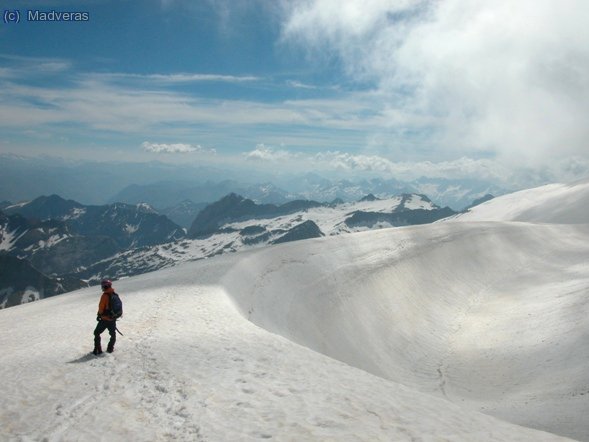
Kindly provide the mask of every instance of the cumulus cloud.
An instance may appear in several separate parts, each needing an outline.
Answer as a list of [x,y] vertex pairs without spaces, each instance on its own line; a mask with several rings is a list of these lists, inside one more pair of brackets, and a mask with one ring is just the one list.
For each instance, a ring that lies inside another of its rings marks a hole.
[[144,151],[155,153],[169,153],[167,154],[184,153],[203,152],[207,151],[210,152],[214,152],[214,150],[207,150],[203,148],[199,145],[181,144],[163,144],[151,143],[146,141],[142,143],[142,147]]
[[504,181],[508,179],[508,172],[498,162],[482,159],[475,159],[464,157],[449,161],[412,161],[396,162],[377,155],[361,155],[335,151],[330,151],[325,153],[318,153],[309,160],[314,163],[320,163],[334,170],[346,170],[358,172],[373,172],[380,175],[389,176],[394,176],[400,179],[412,180],[423,176],[441,178],[467,179],[472,178]]
[[464,157],[449,161],[393,161],[380,155],[371,155],[355,154],[334,150],[316,153],[291,152],[285,149],[276,149],[260,143],[255,149],[244,154],[247,160],[270,165],[274,168],[284,167],[291,171],[315,170],[321,172],[345,172],[353,175],[367,173],[378,176],[393,176],[399,179],[412,180],[425,176],[433,178],[476,179],[482,179],[506,183],[512,179],[511,173],[506,168],[496,161],[485,159],[475,159]]
[[298,159],[300,156],[299,154],[293,153],[286,150],[277,150],[271,147],[267,146],[263,144],[258,144],[254,150],[244,154],[245,159],[250,161],[269,162],[289,161]]
[[[359,82],[371,82],[383,100],[374,104],[384,107],[392,115],[403,115],[407,121],[421,122],[421,130],[431,133],[431,145],[441,149],[458,148],[467,154],[491,154],[523,164],[546,163],[562,156],[588,157],[589,119],[589,27],[585,24],[589,11],[589,3],[584,0],[519,0],[515,3],[511,0],[441,0],[437,1],[403,0],[350,0],[344,3],[334,0],[319,0],[288,4],[283,39],[303,45],[313,52],[335,54],[350,78]],[[392,119],[391,126],[400,124]]]

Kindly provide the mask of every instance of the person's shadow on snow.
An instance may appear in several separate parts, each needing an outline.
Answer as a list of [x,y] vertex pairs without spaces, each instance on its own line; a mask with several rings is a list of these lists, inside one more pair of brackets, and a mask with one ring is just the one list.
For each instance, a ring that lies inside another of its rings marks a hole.
[[89,362],[90,361],[102,357],[102,355],[98,355],[98,356],[91,353],[88,354],[81,357],[67,362],[68,364],[79,363]]

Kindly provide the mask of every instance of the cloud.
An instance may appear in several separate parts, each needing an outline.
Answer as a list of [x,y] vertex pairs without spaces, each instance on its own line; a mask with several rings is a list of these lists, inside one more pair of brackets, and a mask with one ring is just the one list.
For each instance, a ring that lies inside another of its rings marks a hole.
[[[338,59],[349,78],[358,83],[370,82],[380,98],[374,105],[407,121],[424,123],[414,128],[430,134],[431,145],[442,151],[446,149],[459,149],[466,155],[490,154],[521,164],[545,164],[563,156],[588,157],[589,119],[589,30],[585,19],[589,14],[589,3],[584,0],[519,0],[472,1],[454,0],[425,1],[413,0],[351,0],[344,3],[334,0],[288,3],[283,29],[283,39],[306,47],[311,54],[332,54]],[[398,120],[389,120],[390,128],[403,127]]]
[[7,66],[0,68],[0,78],[16,78],[21,79],[35,77],[41,77],[46,78],[53,75],[62,75],[72,70],[74,65],[71,61],[59,58],[39,57],[30,57],[4,54],[0,54],[0,58]]
[[473,178],[505,181],[509,174],[505,168],[495,161],[482,159],[474,159],[463,157],[449,161],[412,161],[396,162],[378,155],[361,155],[335,151],[315,154],[311,160],[315,163],[321,163],[334,170],[346,170],[356,172],[373,172],[382,176],[393,176],[399,179],[413,180],[425,176],[429,177],[462,179]]
[[[197,95],[174,90],[154,88],[135,82],[110,82],[111,77],[96,74],[78,75],[65,86],[44,85],[40,86],[18,83],[17,70],[7,73],[7,79],[0,70],[0,112],[4,117],[0,122],[0,127],[29,127],[33,125],[57,125],[55,129],[62,129],[63,124],[71,125],[78,124],[86,128],[113,133],[140,135],[144,137],[161,136],[195,135],[195,126],[205,127],[208,131],[226,134],[260,131],[271,132],[292,140],[297,137],[308,144],[315,140],[317,147],[338,145],[361,142],[361,131],[382,125],[382,117],[374,113],[370,95],[354,94],[326,99],[293,100],[268,102],[249,100],[204,98]],[[260,138],[260,132],[256,135],[249,134],[254,138]],[[120,78],[127,78],[125,73]]]
[[186,73],[164,74],[141,74],[119,73],[110,73],[108,74],[94,74],[94,78],[99,78],[107,80],[113,79],[132,80],[141,80],[152,81],[160,83],[180,83],[203,82],[217,82],[234,83],[253,82],[262,80],[262,77],[243,75],[245,76],[239,76],[215,74]]
[[287,80],[286,84],[290,87],[298,89],[310,89],[312,90],[317,89],[317,86],[306,84],[296,80]]
[[252,161],[265,162],[272,162],[291,161],[300,158],[299,154],[294,153],[284,150],[276,150],[263,144],[258,144],[254,150],[243,154],[246,160]]
[[[410,161],[396,162],[378,155],[371,155],[355,154],[333,150],[316,153],[310,153],[292,152],[283,148],[277,149],[259,143],[254,150],[243,154],[246,159],[261,164],[265,163],[274,168],[282,168],[293,171],[315,170],[321,172],[342,172],[353,175],[361,175],[365,173],[378,176],[388,177],[393,176],[398,179],[409,180],[414,180],[421,177],[463,179],[482,179],[505,183],[512,179],[511,172],[497,161],[485,159],[474,159],[463,157],[449,161]],[[572,163],[567,167],[574,167]]]
[[144,151],[156,153],[163,153],[170,154],[183,153],[206,152],[214,152],[214,150],[208,150],[203,148],[199,145],[194,146],[189,144],[161,144],[151,143],[146,141],[142,143],[142,147]]

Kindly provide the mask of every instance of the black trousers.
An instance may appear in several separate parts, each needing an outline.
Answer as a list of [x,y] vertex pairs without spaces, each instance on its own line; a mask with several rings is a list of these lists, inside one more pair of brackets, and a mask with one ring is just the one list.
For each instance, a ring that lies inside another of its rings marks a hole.
[[110,339],[108,344],[108,348],[113,348],[116,341],[116,321],[99,320],[97,325],[94,331],[94,342],[95,348],[101,347],[101,335],[104,331],[108,329],[110,335]]

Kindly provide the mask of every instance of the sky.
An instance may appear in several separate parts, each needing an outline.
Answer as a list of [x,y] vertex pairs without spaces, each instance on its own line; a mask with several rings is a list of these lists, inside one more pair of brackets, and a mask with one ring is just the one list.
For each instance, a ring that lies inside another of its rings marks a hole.
[[[589,3],[583,0],[499,0],[492,2],[477,0],[326,0],[308,1],[216,0],[75,1],[4,0],[0,28],[0,153],[41,154],[82,159],[170,162],[243,168],[247,170],[340,172],[352,176],[377,175],[411,180],[420,176],[488,179],[495,182],[566,181],[589,175],[589,29]],[[29,11],[85,12],[84,21],[31,21]],[[20,22],[10,22],[18,10]]]

